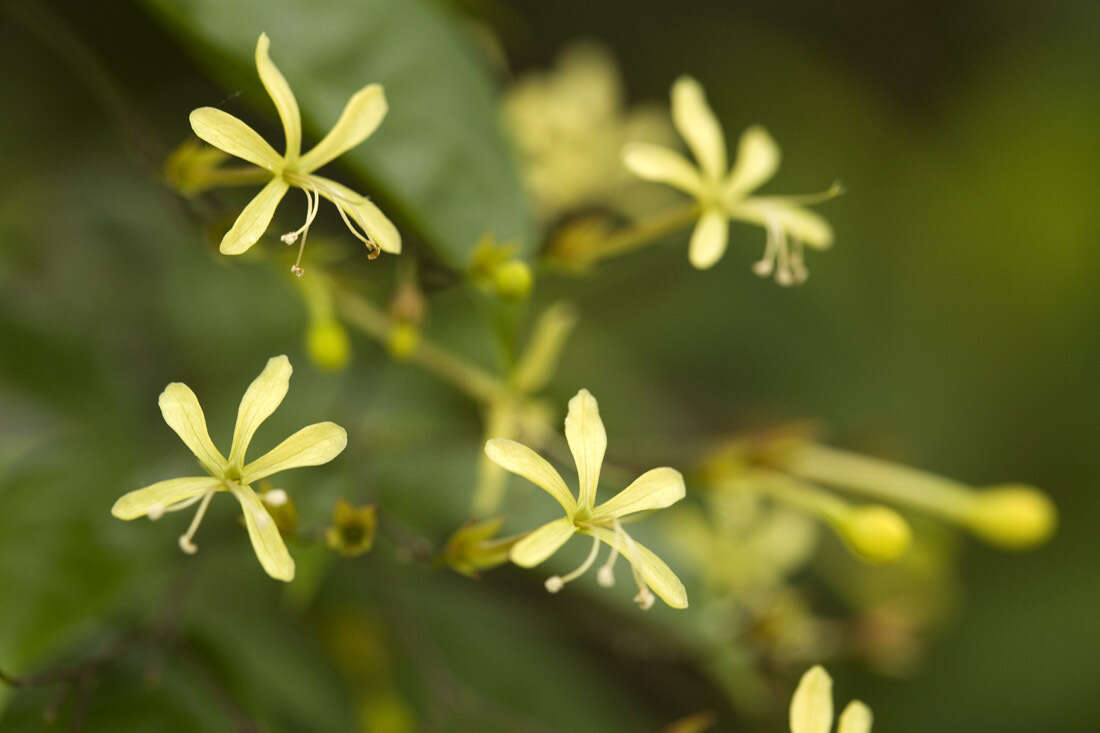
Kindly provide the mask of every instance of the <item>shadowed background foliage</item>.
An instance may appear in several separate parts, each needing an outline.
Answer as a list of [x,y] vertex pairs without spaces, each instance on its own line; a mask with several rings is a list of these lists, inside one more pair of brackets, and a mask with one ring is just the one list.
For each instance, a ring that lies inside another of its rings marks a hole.
[[[686,236],[602,266],[584,280],[550,275],[536,285],[536,305],[567,295],[582,316],[550,391],[559,406],[582,385],[599,396],[614,458],[626,466],[678,465],[703,449],[706,438],[767,419],[816,418],[838,444],[899,459],[983,486],[1019,478],[1049,490],[1062,512],[1058,536],[1033,554],[1008,555],[965,541],[962,608],[907,679],[881,677],[856,664],[832,663],[839,701],[859,696],[875,709],[877,731],[1091,731],[1098,713],[1093,676],[1100,594],[1095,581],[1099,390],[1087,377],[1100,355],[1096,198],[1100,155],[1100,18],[1093,2],[679,2],[242,2],[150,0],[139,4],[0,3],[0,487],[0,671],[22,675],[79,665],[77,683],[0,690],[0,729],[38,730],[44,709],[95,730],[329,730],[401,728],[412,719],[426,730],[652,730],[703,708],[718,711],[721,730],[783,730],[783,719],[742,716],[675,649],[675,613],[656,608],[654,626],[596,590],[546,597],[540,575],[502,568],[478,584],[414,560],[419,536],[438,546],[463,519],[481,439],[475,406],[361,339],[350,369],[334,376],[311,367],[301,345],[306,314],[283,271],[217,257],[214,234],[243,198],[229,191],[201,218],[158,180],[162,157],[189,134],[187,112],[203,104],[222,106],[269,132],[278,128],[252,74],[250,43],[266,29],[316,140],[349,94],[367,81],[384,81],[392,110],[380,131],[341,168],[393,214],[412,256],[449,265],[465,261],[479,232],[491,229],[535,250],[534,227],[491,105],[509,74],[547,65],[570,39],[604,40],[620,61],[630,100],[664,102],[672,79],[686,71],[701,80],[728,133],[762,122],[783,146],[782,190],[820,190],[839,177],[849,192],[823,209],[838,234],[831,252],[810,254],[811,279],[800,289],[781,289],[748,270],[763,244],[761,231],[735,225],[729,254],[714,270],[693,272],[683,255]],[[377,502],[391,524],[376,553],[338,565],[316,548],[294,547],[300,578],[286,590],[258,570],[227,502],[215,502],[193,559],[177,553],[174,525],[118,522],[107,511],[122,492],[189,469],[190,458],[160,420],[155,397],[168,381],[184,380],[201,396],[215,440],[225,442],[240,393],[270,355],[286,352],[297,367],[288,400],[256,438],[266,446],[303,423],[330,418],[349,428],[349,452],[330,466],[286,478],[306,527],[323,525],[337,497]],[[429,334],[489,367],[496,364],[470,295],[455,287],[433,298]],[[488,62],[472,20],[494,30],[512,71]],[[279,216],[296,227],[299,202],[291,196]],[[373,264],[384,282],[394,263]]]

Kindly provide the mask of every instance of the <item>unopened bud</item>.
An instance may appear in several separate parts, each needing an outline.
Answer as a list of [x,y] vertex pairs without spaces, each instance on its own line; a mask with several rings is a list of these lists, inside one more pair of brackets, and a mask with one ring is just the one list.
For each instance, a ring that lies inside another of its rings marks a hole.
[[987,489],[976,494],[968,518],[968,525],[974,532],[987,541],[1004,548],[1023,549],[1042,543],[1052,534],[1057,524],[1057,509],[1047,495],[1035,488],[1023,485],[1009,485]]
[[312,361],[320,368],[327,371],[338,371],[343,369],[347,364],[350,358],[350,342],[346,331],[342,324],[334,319],[328,319],[321,321],[314,321],[309,325],[306,336],[307,351]]
[[493,272],[493,285],[495,293],[502,299],[516,302],[525,300],[531,292],[533,281],[533,276],[529,265],[521,260],[509,260],[497,266]]
[[390,331],[387,341],[387,348],[394,359],[401,361],[410,358],[419,346],[421,333],[417,327],[409,323],[397,323]]
[[840,526],[842,536],[853,551],[867,562],[877,564],[893,562],[899,558],[908,548],[911,542],[911,531],[908,524],[902,516],[892,509],[882,506],[865,506],[853,509]]

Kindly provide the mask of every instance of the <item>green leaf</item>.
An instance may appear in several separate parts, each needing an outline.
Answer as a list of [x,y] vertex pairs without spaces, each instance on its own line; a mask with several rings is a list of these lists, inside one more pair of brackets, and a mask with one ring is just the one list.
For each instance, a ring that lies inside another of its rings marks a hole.
[[[230,89],[241,89],[260,113],[268,116],[269,126],[278,129],[274,107],[263,91],[252,58],[261,31],[272,37],[272,58],[286,76],[299,102],[307,132],[304,150],[317,141],[335,123],[349,97],[370,82],[383,83],[390,110],[376,134],[338,159],[367,183],[366,195],[375,196],[400,227],[424,238],[437,256],[451,266],[465,266],[477,238],[487,230],[503,240],[519,242],[522,253],[533,247],[533,224],[519,179],[497,120],[497,100],[487,69],[457,19],[427,0],[365,0],[353,4],[324,0],[305,4],[284,0],[145,0],[145,4],[190,44],[200,64]],[[281,133],[269,141],[281,149]],[[217,107],[220,99],[205,100]]]

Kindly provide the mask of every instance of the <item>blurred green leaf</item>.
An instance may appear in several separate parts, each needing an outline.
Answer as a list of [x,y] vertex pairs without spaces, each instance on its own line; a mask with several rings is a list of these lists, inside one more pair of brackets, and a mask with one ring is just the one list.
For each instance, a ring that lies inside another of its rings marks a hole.
[[384,208],[426,240],[437,256],[451,266],[465,266],[476,239],[487,230],[503,240],[517,240],[525,253],[533,246],[533,225],[507,144],[498,127],[495,95],[489,75],[472,40],[446,11],[426,0],[369,0],[352,4],[323,0],[304,7],[289,0],[247,0],[229,3],[218,0],[144,0],[146,4],[192,45],[198,61],[228,87],[244,89],[246,96],[274,121],[274,110],[257,78],[253,57],[257,37],[264,31],[272,37],[272,57],[291,83],[314,141],[334,124],[349,97],[367,83],[381,82],[386,91],[390,111],[379,129],[368,141],[341,157],[341,161],[370,184],[367,195],[378,193]]

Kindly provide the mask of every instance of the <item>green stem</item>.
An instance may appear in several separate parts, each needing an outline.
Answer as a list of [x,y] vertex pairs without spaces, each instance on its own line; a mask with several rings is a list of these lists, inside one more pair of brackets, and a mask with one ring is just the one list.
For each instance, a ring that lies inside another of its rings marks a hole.
[[701,210],[699,204],[694,203],[669,211],[620,230],[601,240],[591,249],[584,253],[584,260],[588,265],[623,254],[657,242],[673,232],[685,228],[699,217]]
[[[500,380],[430,341],[422,339],[409,359],[479,402],[488,403],[500,397],[508,389]],[[345,319],[369,336],[385,345],[395,324],[391,318],[364,298],[341,289],[337,294],[337,304]]]
[[958,521],[966,521],[973,503],[974,494],[971,487],[956,481],[904,466],[815,444],[805,444],[784,453],[780,461],[782,469],[792,474],[896,503],[913,507]]
[[841,499],[814,486],[782,473],[763,470],[754,470],[746,479],[747,484],[781,502],[810,515],[815,516],[835,526],[839,526],[851,511],[850,506]]

